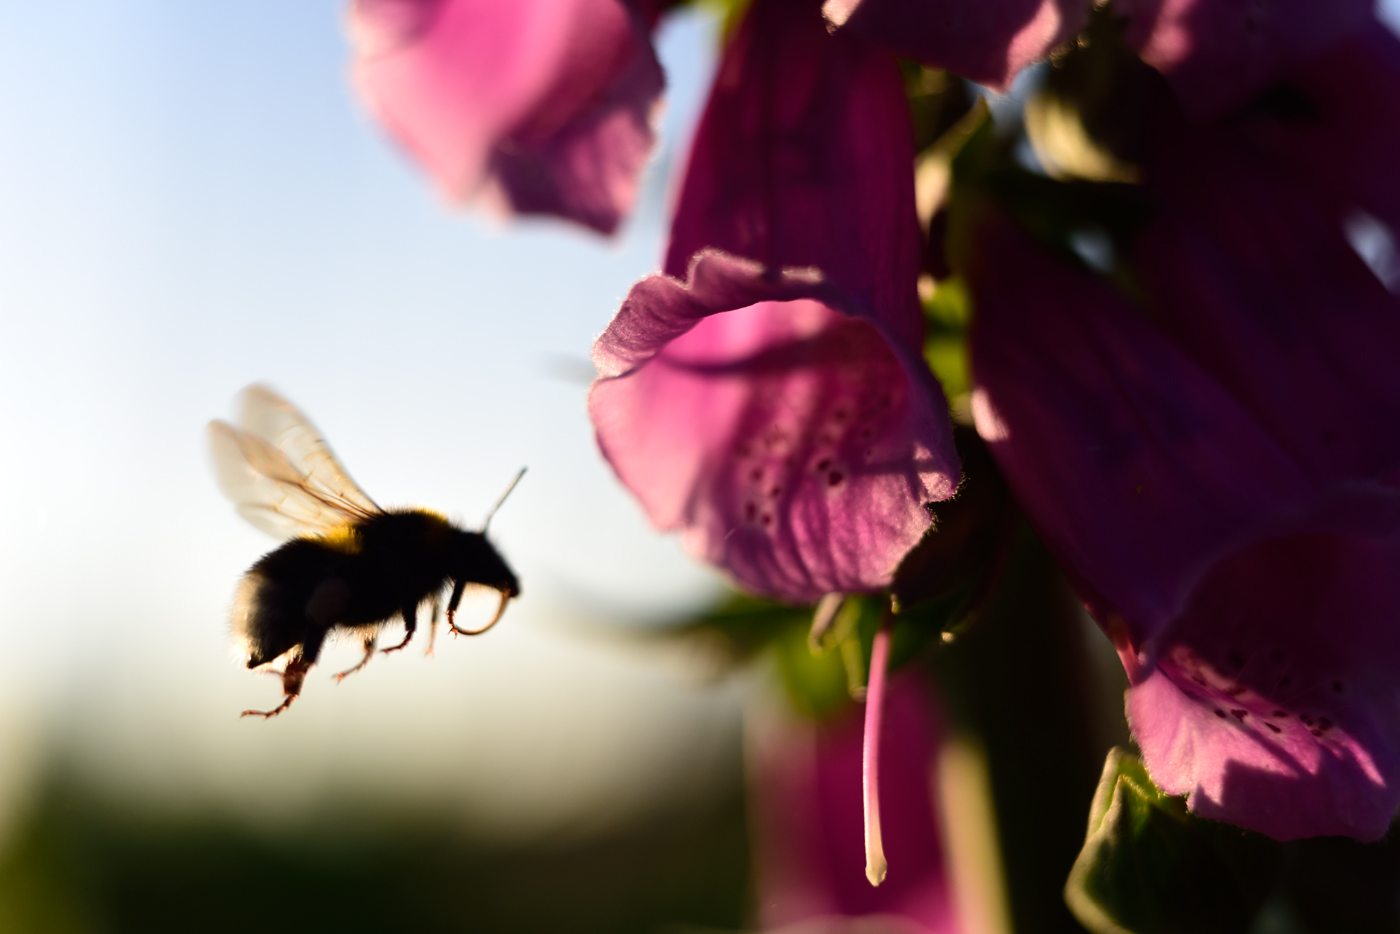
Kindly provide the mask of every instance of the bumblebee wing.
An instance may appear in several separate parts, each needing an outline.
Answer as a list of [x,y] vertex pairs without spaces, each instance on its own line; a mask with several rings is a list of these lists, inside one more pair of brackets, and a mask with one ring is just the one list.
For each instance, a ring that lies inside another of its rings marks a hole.
[[258,529],[280,538],[322,533],[383,512],[349,477],[315,429],[300,411],[267,387],[253,386],[246,390],[240,428],[219,420],[210,423],[210,440],[218,484],[226,496],[235,503],[240,514]]
[[264,440],[282,452],[293,469],[303,476],[313,490],[344,506],[356,516],[365,517],[380,514],[382,510],[350,477],[307,417],[293,405],[268,387],[256,384],[245,390],[241,424],[244,431]]

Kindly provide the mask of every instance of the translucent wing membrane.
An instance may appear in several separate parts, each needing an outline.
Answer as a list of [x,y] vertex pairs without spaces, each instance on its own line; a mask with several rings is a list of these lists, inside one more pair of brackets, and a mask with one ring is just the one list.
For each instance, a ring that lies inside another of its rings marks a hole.
[[222,492],[236,505],[238,512],[254,526],[278,538],[324,534],[343,525],[375,516],[383,511],[353,482],[309,420],[293,405],[265,386],[254,385],[245,390],[239,428],[219,420],[210,423],[209,430],[217,481]]

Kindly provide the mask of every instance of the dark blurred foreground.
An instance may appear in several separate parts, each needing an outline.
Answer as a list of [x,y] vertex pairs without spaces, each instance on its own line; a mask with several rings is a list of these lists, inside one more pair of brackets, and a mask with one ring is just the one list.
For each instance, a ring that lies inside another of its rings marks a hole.
[[748,917],[748,847],[742,803],[737,791],[723,806],[701,814],[673,814],[582,841],[503,846],[474,841],[439,816],[398,814],[374,807],[344,808],[278,832],[206,815],[180,816],[137,811],[61,776],[49,780],[0,854],[0,932],[20,934],[83,932],[388,932],[658,932],[678,934],[699,929],[740,929]]

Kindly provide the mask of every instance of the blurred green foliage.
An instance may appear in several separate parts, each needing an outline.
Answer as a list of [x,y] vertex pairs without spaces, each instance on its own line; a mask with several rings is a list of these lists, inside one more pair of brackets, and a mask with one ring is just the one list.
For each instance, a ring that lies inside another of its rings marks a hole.
[[1123,38],[1129,21],[1116,15],[1110,4],[1100,4],[1093,9],[1088,24],[1073,44],[1054,56],[1040,93],[1063,101],[1076,112],[1091,142],[1124,164],[1141,165],[1148,157],[1156,134],[1172,130],[1161,121],[1163,109],[1176,106],[1162,74],[1143,62]]
[[[954,271],[965,268],[969,246],[968,233],[991,204],[1009,215],[1027,234],[1068,264],[1101,274],[1132,298],[1140,293],[1122,259],[1129,251],[1133,239],[1151,218],[1152,207],[1140,186],[1128,183],[1051,178],[1026,169],[1016,158],[1017,137],[1000,136],[991,121],[986,121],[968,140],[953,160],[953,193],[950,201],[946,253]],[[1089,263],[1079,245],[1086,232],[1102,238],[1111,249],[1100,264]],[[975,295],[970,307],[975,313]]]
[[720,18],[721,24],[720,36],[722,40],[727,38],[737,27],[753,0],[675,0],[669,5],[680,6],[688,2],[692,2],[708,8],[715,12]]
[[942,386],[946,397],[951,402],[968,393],[971,388],[970,364],[968,359],[967,328],[970,321],[970,302],[965,283],[959,278],[955,276],[940,281],[932,294],[924,300],[925,333],[924,356],[930,368]]
[[[767,656],[772,662],[793,707],[802,714],[817,718],[831,717],[862,696],[867,680],[873,640],[890,600],[882,595],[849,595],[835,624],[816,647],[811,640],[813,609],[788,606],[733,592],[720,607],[691,621],[660,632],[656,637],[704,644],[718,654],[725,668],[732,669]],[[931,641],[937,641],[943,619],[932,606],[923,606],[916,612],[894,614],[892,618],[890,666],[894,670],[915,659]],[[957,601],[946,601],[942,609],[951,611]]]
[[946,719],[952,729],[973,738],[986,753],[1013,926],[1017,934],[1067,934],[1083,930],[1063,903],[1064,881],[1083,841],[1084,822],[1106,748],[1127,738],[1122,722],[1120,682],[1103,678],[1111,648],[1101,636],[1088,630],[1078,604],[1054,562],[1030,530],[1012,514],[1003,558],[974,624],[926,654],[925,663],[943,699]]
[[978,97],[964,79],[942,70],[929,68],[908,60],[899,60],[910,110],[915,152],[922,152],[935,144],[957,124],[973,106]]
[[278,830],[254,829],[221,817],[148,812],[94,793],[62,777],[52,780],[0,856],[0,932],[7,934],[144,934],[200,932],[438,932],[616,934],[741,929],[748,915],[748,837],[737,793],[719,812],[668,816],[581,842],[544,842],[529,846],[492,846],[470,838],[437,815],[399,813],[371,806],[324,815]]

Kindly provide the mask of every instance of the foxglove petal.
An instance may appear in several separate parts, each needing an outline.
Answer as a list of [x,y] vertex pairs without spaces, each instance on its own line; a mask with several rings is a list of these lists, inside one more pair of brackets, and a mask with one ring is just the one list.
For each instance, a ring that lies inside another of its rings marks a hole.
[[[1258,282],[1268,314],[1252,311],[1250,288],[1223,286],[1212,274],[1248,283],[1278,232],[1231,230],[1209,207],[1187,201],[1164,209],[1160,226],[1142,236],[1141,250],[1202,238],[1200,252],[1153,253],[1179,277],[1176,287],[1148,280],[1155,306],[1147,316],[1086,273],[1071,271],[995,220],[982,226],[979,254],[992,250],[1044,293],[1038,298],[1015,281],[973,268],[978,317],[973,337],[978,424],[1019,500],[1063,561],[1119,647],[1132,684],[1128,699],[1130,723],[1155,781],[1170,793],[1187,794],[1194,811],[1285,839],[1316,834],[1379,837],[1400,799],[1400,693],[1393,674],[1400,661],[1400,638],[1391,622],[1400,614],[1400,496],[1364,474],[1384,464],[1363,434],[1390,431],[1371,387],[1382,383],[1352,327],[1365,308],[1312,306],[1304,290],[1297,307],[1273,304]],[[1330,447],[1307,433],[1329,422],[1311,415],[1305,393],[1292,379],[1341,406],[1329,423],[1336,436]],[[1175,229],[1176,207],[1193,219]],[[1357,363],[1349,375],[1339,361],[1349,354]],[[1336,323],[1335,333],[1319,326],[1314,316]]]
[[889,857],[889,874],[877,889],[867,882],[861,864],[863,826],[861,805],[862,724],[859,711],[851,711],[831,723],[817,724],[776,717],[755,724],[749,745],[752,798],[757,837],[757,871],[762,925],[766,931],[823,921],[818,930],[843,930],[840,919],[879,915],[890,930],[918,934],[952,934],[959,930],[934,802],[933,776],[942,732],[924,687],[908,675],[892,679],[886,703],[883,739],[880,745],[881,792],[888,815],[884,844]]
[[1340,212],[1363,210],[1386,222],[1394,231],[1400,230],[1400,184],[1396,183],[1395,165],[1400,164],[1400,41],[1384,24],[1373,21],[1292,72],[1270,106],[1255,107],[1238,122],[1260,158],[1293,173],[1321,191],[1328,191]]
[[1400,469],[1400,412],[1400,303],[1365,265],[1345,239],[1340,214],[1312,178],[1269,165],[1227,132],[1187,132],[1172,151],[1153,162],[1151,193],[1159,211],[1130,254],[1158,330],[1205,368],[1320,487],[1343,480],[1376,478]]
[[1020,502],[1103,620],[1114,614],[1125,620],[1133,646],[1141,648],[1174,618],[1199,568],[1233,540],[1239,529],[1270,515],[1282,504],[1304,502],[1316,488],[1252,417],[1199,366],[1146,324],[1137,310],[1110,288],[1048,256],[1003,220],[989,220],[982,228],[975,253],[980,263],[970,270],[977,315],[971,342],[976,385],[973,408],[979,430]]
[[913,353],[922,345],[922,321],[916,292],[921,238],[914,204],[912,138],[902,81],[890,56],[850,34],[829,34],[815,0],[756,0],[728,45],[695,140],[672,231],[664,271],[683,279],[696,252],[714,248],[776,268],[815,267],[867,317],[877,320]]
[[848,313],[838,290],[810,272],[769,275],[759,266],[720,254],[701,254],[686,285],[660,275],[639,282],[594,350],[600,377],[589,397],[600,447],[622,480],[638,496],[654,525],[663,530],[683,529],[689,551],[729,571],[745,587],[784,599],[807,603],[831,592],[867,592],[886,587],[899,560],[931,522],[923,504],[952,495],[958,471],[942,395],[923,364],[888,340],[878,326]]
[[1372,841],[1384,835],[1400,801],[1400,643],[1400,573],[1400,495],[1390,490],[1362,489],[1330,497],[1282,531],[1217,562],[1195,588],[1161,652],[1158,668],[1128,692],[1128,717],[1155,782],[1167,793],[1184,794],[1195,813],[1259,830],[1279,839],[1344,834]]
[[1238,107],[1312,57],[1323,52],[1371,19],[1372,0],[1217,0],[1119,0],[1113,11],[1130,19],[1126,40],[1140,51],[1143,59],[1165,74],[1183,105],[1195,119],[1213,118]]
[[1073,37],[1086,23],[1089,4],[1078,0],[991,0],[972,4],[958,0],[826,0],[822,11],[833,25],[852,31],[901,56],[954,72],[1004,93],[1020,69],[1047,56],[1051,50]]
[[652,114],[664,82],[641,17],[618,0],[357,0],[350,9],[351,32],[356,48],[355,80],[369,108],[454,200],[487,199],[512,212],[558,214],[609,234],[634,201],[638,175],[653,145]]

